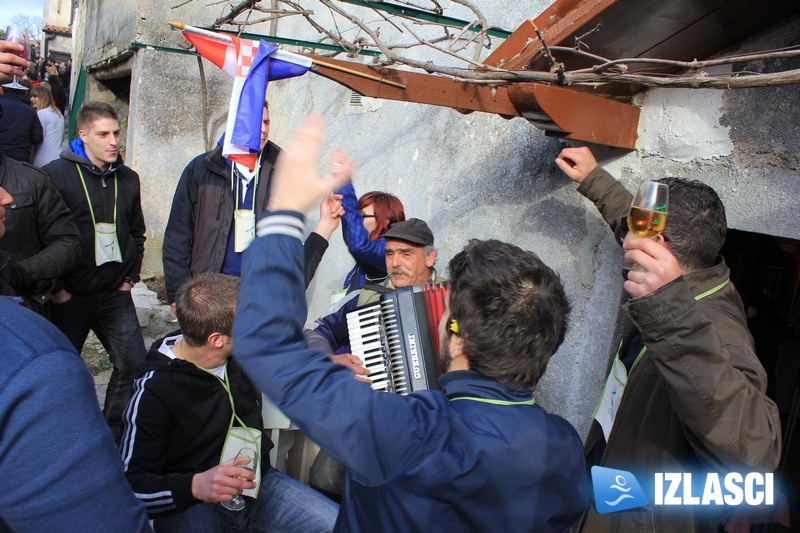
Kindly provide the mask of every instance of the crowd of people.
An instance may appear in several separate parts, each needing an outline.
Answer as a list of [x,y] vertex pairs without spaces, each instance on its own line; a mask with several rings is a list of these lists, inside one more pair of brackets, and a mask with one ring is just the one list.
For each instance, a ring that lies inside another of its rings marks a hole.
[[[353,164],[342,150],[332,153],[329,180],[317,175],[324,134],[321,118],[307,118],[282,149],[269,139],[270,109],[265,101],[261,119],[261,149],[254,169],[223,158],[221,144],[188,162],[175,190],[162,248],[166,295],[180,327],[146,349],[130,291],[139,278],[146,240],[138,174],[120,156],[120,121],[113,106],[89,100],[77,111],[77,134],[62,151],[41,136],[63,124],[63,112],[49,88],[38,85],[27,107],[40,128],[24,126],[21,100],[0,101],[0,324],[6,343],[0,389],[0,530],[227,531],[606,531],[718,531],[736,519],[728,510],[644,506],[635,512],[600,514],[591,503],[590,468],[596,466],[643,472],[740,471],[773,472],[781,456],[781,426],[776,404],[766,396],[766,375],[756,355],[741,300],[719,255],[726,233],[725,209],[714,189],[699,181],[666,178],[671,207],[664,233],[653,239],[624,233],[632,195],[600,166],[588,148],[564,148],[554,163],[599,210],[623,248],[626,263],[639,265],[627,273],[621,341],[585,442],[569,422],[538,405],[533,392],[566,335],[571,306],[559,276],[534,253],[499,240],[470,240],[439,273],[433,230],[423,219],[408,217],[400,198],[378,190],[356,197]],[[386,291],[444,281],[450,288],[438,329],[441,389],[402,395],[372,391],[364,361],[350,353],[346,313],[379,300]],[[262,394],[279,408],[340,468],[340,490],[316,490],[275,469],[269,462],[270,439],[263,429]],[[354,262],[343,269],[341,289],[332,299],[330,311],[309,330],[305,292],[338,228]],[[92,330],[108,352],[113,368],[102,411],[98,408],[92,382],[78,355]],[[0,81],[21,73],[29,65],[12,53],[18,45],[0,40]],[[8,119],[29,142],[3,143],[2,128]],[[305,238],[305,213],[318,205],[319,223]],[[255,451],[255,466],[235,453],[239,448]]]
[[16,72],[18,84],[3,82],[0,86],[0,109],[3,109],[4,119],[0,126],[0,147],[6,155],[20,161],[30,163],[39,168],[57,159],[63,147],[65,132],[65,116],[67,109],[71,72],[71,60],[57,65],[54,59],[44,60],[38,55],[36,61]]

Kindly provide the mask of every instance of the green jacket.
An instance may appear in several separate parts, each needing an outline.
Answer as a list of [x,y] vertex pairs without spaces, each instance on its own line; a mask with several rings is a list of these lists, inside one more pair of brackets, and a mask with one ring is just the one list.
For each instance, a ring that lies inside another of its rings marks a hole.
[[[730,271],[721,258],[712,268],[686,274],[645,297],[630,299],[622,308],[641,334],[646,351],[631,373],[600,464],[607,467],[646,474],[652,478],[654,472],[772,472],[779,462],[781,450],[780,420],[777,406],[766,395],[767,376],[755,353],[742,302],[729,278]],[[599,515],[591,505],[579,528],[586,531],[717,531],[717,523],[724,520],[722,513],[706,508],[694,513],[692,507],[652,506],[643,509]],[[614,231],[627,215],[632,196],[622,185],[601,169],[595,169],[577,189],[595,204]],[[587,456],[602,437],[600,425],[594,420],[585,444]]]

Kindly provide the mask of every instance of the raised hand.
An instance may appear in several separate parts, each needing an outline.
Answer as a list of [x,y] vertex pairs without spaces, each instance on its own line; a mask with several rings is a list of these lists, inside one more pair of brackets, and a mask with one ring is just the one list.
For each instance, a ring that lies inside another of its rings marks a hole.
[[324,136],[324,122],[321,117],[313,116],[306,119],[299,128],[292,133],[287,147],[279,156],[272,182],[272,188],[268,207],[269,211],[287,210],[304,213],[323,198],[330,195],[332,191],[347,183],[349,176],[344,172],[337,173],[327,180],[320,177],[317,169]]
[[571,147],[569,148],[564,148],[557,157],[555,161],[556,165],[572,180],[580,184],[591,171],[598,166],[597,162],[593,155],[588,147]]

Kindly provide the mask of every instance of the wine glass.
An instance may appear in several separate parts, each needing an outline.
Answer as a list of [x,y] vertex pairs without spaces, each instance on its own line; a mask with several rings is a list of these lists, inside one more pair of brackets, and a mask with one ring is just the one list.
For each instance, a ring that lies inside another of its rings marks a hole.
[[[23,51],[19,52],[10,52],[29,62],[30,57],[30,41],[26,30],[25,29],[12,25],[7,27],[5,35],[5,40],[23,45]],[[27,90],[27,87],[18,82],[18,77],[15,73],[13,82],[7,85],[7,87],[19,90]]]
[[[636,237],[653,239],[664,231],[667,218],[669,192],[667,184],[651,181],[645,181],[640,184],[633,198],[627,219],[628,228]],[[643,270],[638,264],[623,266],[623,276],[627,278],[627,270],[639,271]]]
[[[257,469],[258,459],[257,451],[252,448],[241,448],[237,454],[233,462],[234,465],[244,468],[255,473]],[[245,506],[245,500],[241,495],[237,494],[233,499],[227,502],[220,502],[221,505],[227,509],[234,511],[241,511]],[[240,459],[246,459],[248,463],[242,463]]]

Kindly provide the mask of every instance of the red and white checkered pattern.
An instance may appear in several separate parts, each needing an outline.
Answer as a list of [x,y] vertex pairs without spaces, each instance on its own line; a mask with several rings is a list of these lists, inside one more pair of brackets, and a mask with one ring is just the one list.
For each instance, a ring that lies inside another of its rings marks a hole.
[[237,66],[236,77],[246,77],[259,48],[259,42],[247,39],[239,39],[239,52],[237,55]]

